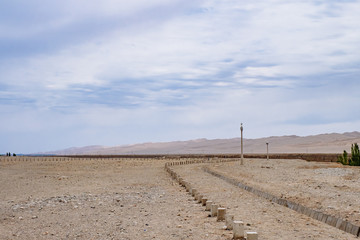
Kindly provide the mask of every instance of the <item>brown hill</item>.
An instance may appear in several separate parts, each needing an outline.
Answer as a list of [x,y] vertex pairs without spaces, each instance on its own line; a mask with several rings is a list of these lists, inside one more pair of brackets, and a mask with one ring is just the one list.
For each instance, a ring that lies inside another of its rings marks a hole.
[[[230,139],[215,139],[211,140],[205,139],[201,139],[185,141],[164,142],[156,143],[146,143],[108,147],[104,146],[90,146],[75,148],[71,148],[62,150],[43,153],[44,154],[70,155],[89,154],[102,154],[106,155],[119,154],[202,154],[233,153],[240,153],[240,138],[234,138]],[[269,153],[341,153],[345,150],[350,151],[351,143],[360,143],[360,131],[340,134],[336,133],[315,135],[302,137],[293,135],[291,136],[274,136],[265,138],[251,139],[244,139],[244,153],[266,153],[266,143],[269,142]]]

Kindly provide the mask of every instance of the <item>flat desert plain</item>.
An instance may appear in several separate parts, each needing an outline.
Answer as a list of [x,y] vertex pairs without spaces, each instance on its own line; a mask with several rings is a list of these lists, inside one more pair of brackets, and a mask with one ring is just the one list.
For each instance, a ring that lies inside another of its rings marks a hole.
[[[224,222],[218,222],[205,211],[184,188],[174,181],[164,169],[165,159],[74,159],[63,161],[55,161],[49,158],[40,158],[36,161],[7,161],[3,158],[0,163],[0,239],[228,239],[232,239],[232,231],[223,230]],[[300,160],[252,159],[245,159],[245,164],[241,165],[237,162],[194,164],[174,166],[174,170],[211,200],[226,208],[235,218],[244,222],[246,231],[257,231],[260,239],[357,239],[355,236],[254,195],[207,173],[203,170],[204,166],[236,179],[256,188],[347,220],[359,226],[360,219],[359,182],[360,170],[356,167],[345,167],[335,163],[317,163]]]

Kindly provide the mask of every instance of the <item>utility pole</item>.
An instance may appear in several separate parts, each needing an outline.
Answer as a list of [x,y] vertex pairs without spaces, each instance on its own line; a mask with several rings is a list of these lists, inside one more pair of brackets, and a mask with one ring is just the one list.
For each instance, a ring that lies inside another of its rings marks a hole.
[[240,127],[241,133],[241,165],[245,164],[244,163],[243,158],[243,127],[242,122]]
[[268,149],[269,143],[268,142],[266,143],[267,147],[267,160],[269,160],[269,147]]

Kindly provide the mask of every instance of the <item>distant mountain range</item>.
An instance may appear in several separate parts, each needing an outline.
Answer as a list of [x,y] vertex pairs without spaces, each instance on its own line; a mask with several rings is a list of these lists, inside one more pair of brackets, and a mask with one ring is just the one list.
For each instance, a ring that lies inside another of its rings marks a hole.
[[[240,153],[240,138],[234,138],[230,139],[215,139],[211,140],[205,139],[201,139],[185,141],[162,142],[156,143],[146,143],[117,146],[96,146],[76,147],[55,151],[39,153],[37,154],[72,155],[98,155],[145,154],[211,154],[234,153]],[[356,143],[360,143],[360,132],[349,132],[341,134],[336,133],[315,135],[302,137],[293,135],[289,136],[274,136],[265,138],[251,139],[244,139],[244,153],[266,153],[266,143],[269,143],[269,153],[342,153],[344,149],[350,152],[351,144]]]

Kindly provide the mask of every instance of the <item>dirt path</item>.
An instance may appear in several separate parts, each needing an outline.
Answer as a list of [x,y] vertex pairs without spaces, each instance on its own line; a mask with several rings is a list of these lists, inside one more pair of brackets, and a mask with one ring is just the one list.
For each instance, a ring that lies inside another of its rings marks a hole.
[[[323,223],[284,207],[258,197],[246,191],[240,189],[226,182],[207,173],[202,170],[203,164],[197,165],[174,166],[175,171],[186,180],[191,182],[201,193],[206,195],[210,199],[226,207],[228,212],[232,214],[239,220],[244,221],[247,230],[254,230],[258,232],[261,239],[282,239],[286,240],[291,239],[321,239],[325,240],[332,239],[342,239],[344,240],[357,239],[356,237]],[[220,164],[212,164],[213,169],[223,169],[224,166],[232,169],[235,175],[236,170],[235,163],[222,163]]]
[[221,229],[222,224],[207,216],[202,207],[195,203],[185,190],[172,181],[163,168],[165,162],[158,160],[100,160],[53,162],[32,162],[0,163],[0,239],[215,239],[230,239],[231,233]]
[[277,196],[294,201],[308,207],[349,221],[360,226],[360,201],[359,197],[360,191],[360,187],[359,183],[360,177],[360,168],[346,166],[336,163],[330,163],[308,162],[301,160],[281,160],[247,159],[246,164],[242,166],[236,163],[227,163],[216,166],[217,170],[240,181]]

